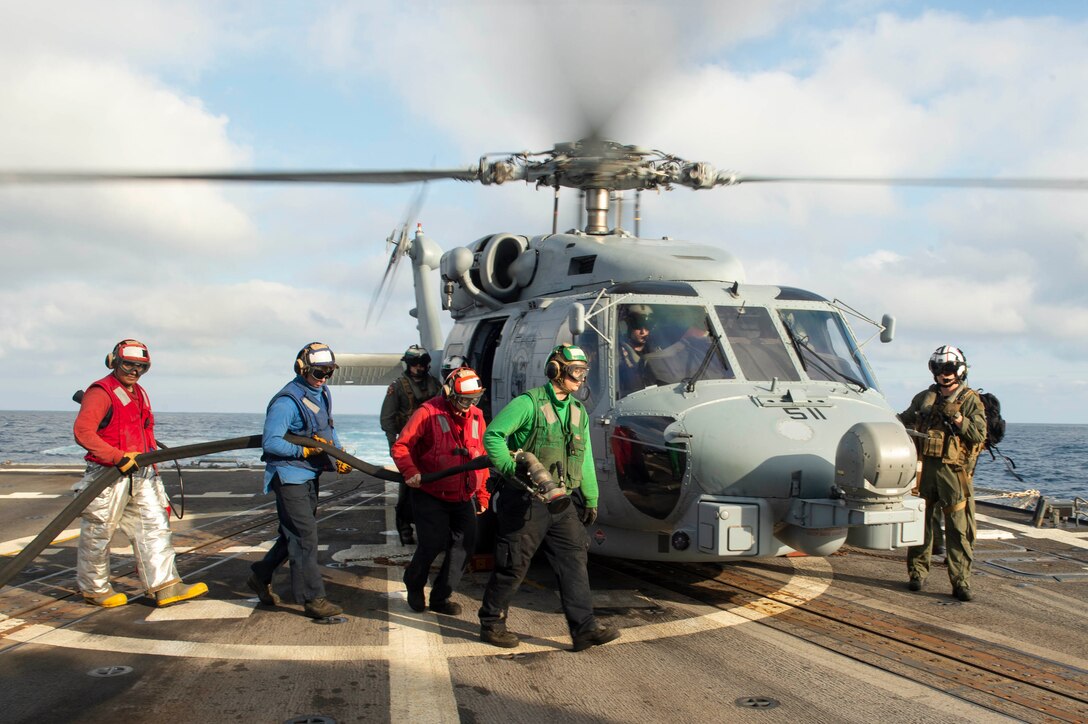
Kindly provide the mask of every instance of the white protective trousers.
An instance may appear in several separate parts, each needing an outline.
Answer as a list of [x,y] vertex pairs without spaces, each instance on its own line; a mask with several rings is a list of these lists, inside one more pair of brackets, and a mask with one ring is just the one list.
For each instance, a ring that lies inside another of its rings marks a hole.
[[[82,593],[89,595],[100,595],[110,592],[110,541],[119,526],[131,543],[141,581],[148,593],[153,593],[181,580],[175,566],[175,552],[172,546],[167,509],[168,501],[161,479],[153,468],[144,468],[129,476],[124,476],[99,494],[83,511],[77,561],[77,581]],[[79,489],[104,468],[100,465],[89,463]]]

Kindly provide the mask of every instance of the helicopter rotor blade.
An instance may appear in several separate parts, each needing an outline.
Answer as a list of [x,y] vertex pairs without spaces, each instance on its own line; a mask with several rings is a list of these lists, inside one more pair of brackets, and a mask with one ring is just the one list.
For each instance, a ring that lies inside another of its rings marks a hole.
[[208,181],[231,182],[315,183],[360,184],[384,184],[417,183],[431,180],[452,179],[466,181],[481,181],[482,175],[478,166],[461,169],[361,171],[247,171],[179,172],[142,172],[22,171],[0,172],[0,184],[98,183],[102,182],[151,181]]
[[385,242],[393,245],[389,260],[381,282],[376,288],[369,307],[364,327],[368,327],[377,309],[379,317],[383,316],[394,286],[396,275],[401,259],[408,254],[410,245],[409,226],[413,220],[418,219],[426,195],[427,185],[423,182],[410,203],[403,224],[392,232]]
[[719,174],[719,185],[737,185],[747,183],[796,183],[809,184],[891,186],[949,188],[976,188],[1038,190],[1088,190],[1088,178],[1011,177],[1007,178],[961,177],[859,177],[805,176],[764,176],[729,174]]

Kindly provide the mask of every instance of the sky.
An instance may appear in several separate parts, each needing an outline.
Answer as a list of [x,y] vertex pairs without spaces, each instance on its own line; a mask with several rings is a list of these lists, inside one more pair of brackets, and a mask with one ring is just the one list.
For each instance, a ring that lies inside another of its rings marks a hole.
[[[936,3],[806,0],[654,2],[189,2],[29,3],[4,0],[0,7],[0,169],[184,170],[458,168],[487,153],[544,150],[599,126],[610,138],[753,175],[1088,177],[1088,7],[1080,3]],[[75,410],[71,394],[106,373],[101,361],[117,340],[132,336],[149,344],[154,366],[144,380],[158,411],[260,412],[288,378],[297,349],[317,339],[339,352],[399,352],[416,341],[408,268],[401,270],[382,317],[366,324],[367,310],[388,261],[385,239],[407,214],[418,187],[183,184],[0,186],[0,409]],[[1012,422],[1088,423],[1088,193],[1070,191],[926,190],[757,184],[732,188],[643,194],[642,233],[719,245],[743,261],[748,282],[797,286],[843,301],[872,318],[896,316],[896,339],[864,348],[893,409],[931,382],[925,363],[937,345],[956,344],[968,355],[971,385],[996,393]],[[500,231],[531,235],[550,230],[551,194],[519,183],[491,188],[451,181],[430,183],[417,220],[445,250]],[[377,413],[383,390],[338,388],[338,413]],[[565,198],[561,227],[576,225],[574,193]],[[875,330],[855,323],[860,340]]]

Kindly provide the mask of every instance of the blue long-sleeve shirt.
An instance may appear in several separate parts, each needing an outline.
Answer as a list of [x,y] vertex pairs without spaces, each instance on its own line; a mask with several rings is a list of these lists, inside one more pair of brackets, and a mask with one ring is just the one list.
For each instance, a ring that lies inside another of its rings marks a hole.
[[[303,459],[303,447],[286,441],[283,436],[288,433],[299,434],[304,430],[304,420],[297,404],[290,397],[279,397],[270,406],[267,412],[264,425],[262,444],[264,451],[283,457]],[[299,484],[307,482],[315,477],[315,473],[308,469],[286,465],[274,467],[266,466],[264,482],[264,493],[270,492],[270,485],[275,473],[279,473],[281,482],[285,484]],[[323,409],[325,405],[321,389],[310,386],[303,381],[306,398]],[[332,442],[339,448],[340,443],[335,429],[332,429]]]

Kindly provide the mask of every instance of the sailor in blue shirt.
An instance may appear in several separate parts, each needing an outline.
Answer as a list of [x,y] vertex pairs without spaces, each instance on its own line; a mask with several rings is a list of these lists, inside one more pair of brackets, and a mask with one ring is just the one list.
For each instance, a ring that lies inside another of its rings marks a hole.
[[275,570],[289,557],[292,588],[296,601],[303,604],[306,615],[318,619],[341,614],[342,608],[327,599],[318,561],[317,510],[320,474],[325,471],[350,472],[350,466],[335,460],[318,448],[300,446],[286,441],[283,436],[288,433],[314,438],[340,446],[331,415],[331,395],[325,383],[337,368],[332,350],[322,343],[314,342],[301,349],[293,366],[297,376],[274,396],[268,406],[263,434],[263,459],[266,463],[264,491],[275,493],[280,526],[278,539],[264,558],[251,566],[252,574],[247,582],[264,605],[276,605],[280,599],[272,590],[271,582]]

